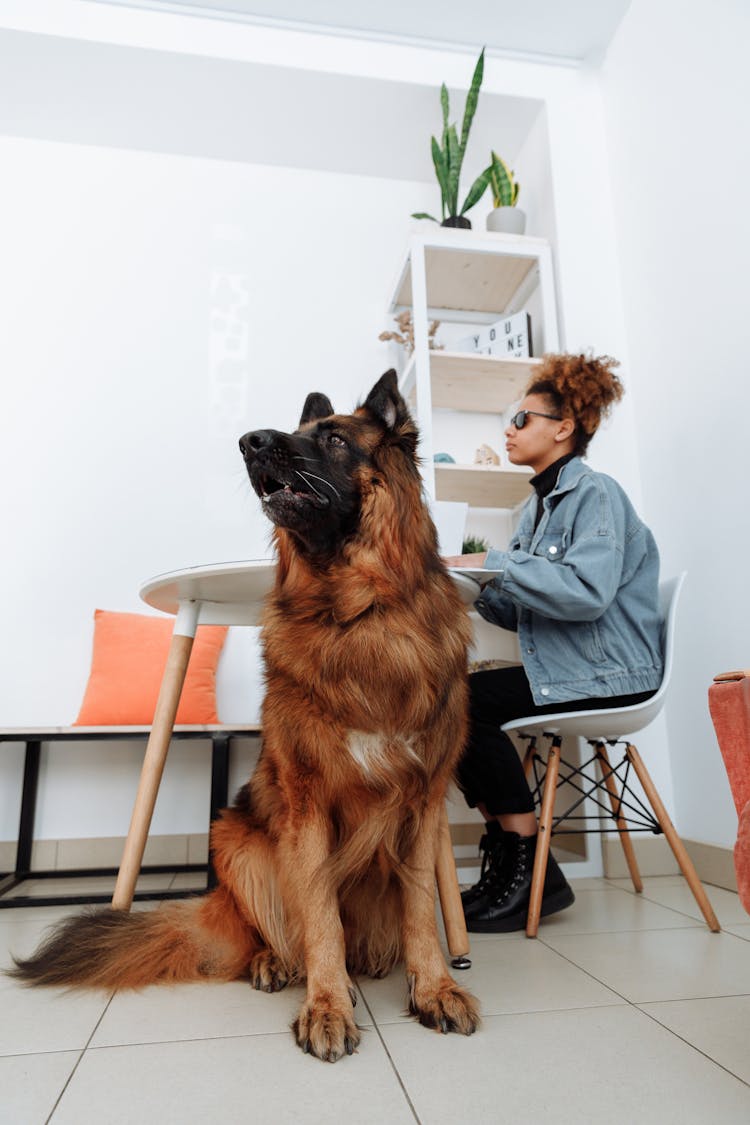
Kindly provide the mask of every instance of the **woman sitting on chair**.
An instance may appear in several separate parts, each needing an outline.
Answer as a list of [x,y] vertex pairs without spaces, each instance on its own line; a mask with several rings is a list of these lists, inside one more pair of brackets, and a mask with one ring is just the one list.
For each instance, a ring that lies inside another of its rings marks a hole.
[[[473,932],[506,932],[525,928],[537,835],[533,800],[517,751],[501,724],[529,715],[632,705],[649,698],[658,689],[662,675],[658,597],[659,556],[652,534],[640,520],[624,491],[613,479],[588,467],[582,459],[603,417],[624,392],[612,359],[550,354],[535,375],[505,433],[509,462],[531,467],[534,492],[522,510],[519,524],[508,549],[445,560],[450,565],[476,566],[499,572],[482,590],[474,608],[489,622],[518,632],[523,665],[476,672],[470,676],[470,735],[456,778],[470,806],[479,808],[487,823],[480,847],[483,853],[482,878],[461,896],[468,929]],[[550,853],[541,908],[542,916],[561,910],[574,902],[573,892]]]

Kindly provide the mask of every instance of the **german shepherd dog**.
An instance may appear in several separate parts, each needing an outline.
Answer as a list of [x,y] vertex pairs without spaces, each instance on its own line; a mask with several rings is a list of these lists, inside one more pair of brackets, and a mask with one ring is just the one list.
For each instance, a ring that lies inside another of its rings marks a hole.
[[417,430],[389,370],[352,415],[337,415],[325,395],[309,394],[296,433],[260,430],[244,435],[239,444],[250,480],[271,522],[278,560],[276,583],[264,611],[262,635],[266,670],[262,752],[253,777],[212,828],[211,848],[219,885],[211,894],[139,914],[109,909],[81,914],[63,922],[28,960],[16,960],[15,977],[34,984],[136,988],[158,982],[248,979],[256,989],[274,992],[291,982],[306,982],[306,997],[292,1028],[301,1049],[329,1062],[353,1052],[361,1040],[353,1009],[355,995],[350,975],[385,976],[401,959],[406,965],[410,1011],[428,1028],[472,1034],[478,1025],[477,1001],[451,979],[439,944],[435,916],[435,873],[438,827],[446,790],[466,735],[466,653],[470,626],[456,590],[438,556],[435,530],[423,500],[416,458]]

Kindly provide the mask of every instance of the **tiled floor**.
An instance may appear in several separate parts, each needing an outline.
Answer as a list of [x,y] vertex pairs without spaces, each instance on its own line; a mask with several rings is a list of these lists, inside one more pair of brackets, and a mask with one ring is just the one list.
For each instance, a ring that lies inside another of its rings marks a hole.
[[[382,981],[360,980],[357,1019],[365,1030],[359,1053],[332,1066],[303,1055],[293,1044],[289,1027],[301,998],[301,988],[267,996],[241,984],[198,984],[111,995],[31,991],[0,977],[0,1122],[9,1125],[132,1125],[224,1125],[298,1122],[354,1125],[403,1123],[542,1122],[745,1125],[750,1118],[750,919],[731,892],[707,888],[724,930],[718,936],[708,933],[681,878],[646,878],[644,895],[635,897],[627,880],[583,880],[574,884],[578,901],[567,912],[543,921],[536,942],[520,934],[473,937],[471,970],[457,975],[481,1000],[484,1024],[474,1037],[443,1036],[422,1028],[404,1013],[405,985],[400,972]],[[69,911],[62,908],[21,908],[0,912],[0,947],[20,953],[30,952],[46,926]]]

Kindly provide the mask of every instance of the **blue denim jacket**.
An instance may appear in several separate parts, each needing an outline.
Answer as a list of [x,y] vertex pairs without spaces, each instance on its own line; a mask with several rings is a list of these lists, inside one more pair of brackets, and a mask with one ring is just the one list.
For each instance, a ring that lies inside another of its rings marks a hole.
[[658,600],[659,557],[653,535],[640,520],[622,488],[612,478],[590,469],[578,456],[562,466],[555,488],[544,498],[542,518],[534,531],[537,496],[533,495],[522,510],[519,525],[507,551],[489,550],[485,567],[502,572],[483,589],[475,607],[484,619],[507,629],[517,630],[522,659],[535,703],[541,705],[579,699],[604,697],[656,690],[663,671]]

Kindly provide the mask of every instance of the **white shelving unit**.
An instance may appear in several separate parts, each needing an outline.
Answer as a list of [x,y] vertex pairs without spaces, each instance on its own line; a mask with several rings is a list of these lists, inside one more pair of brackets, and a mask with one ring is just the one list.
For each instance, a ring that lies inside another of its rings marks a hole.
[[513,508],[528,496],[529,471],[521,468],[433,463],[433,408],[476,413],[503,414],[521,395],[530,375],[539,360],[510,358],[428,349],[428,320],[482,325],[524,308],[533,296],[542,310],[534,330],[545,351],[559,350],[551,248],[545,239],[433,227],[413,234],[408,241],[388,308],[393,316],[409,308],[413,316],[415,348],[399,375],[401,389],[414,408],[420,430],[424,480],[427,493],[436,500],[462,500],[474,507]]

